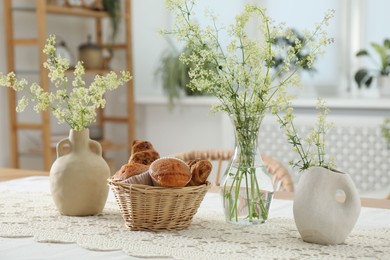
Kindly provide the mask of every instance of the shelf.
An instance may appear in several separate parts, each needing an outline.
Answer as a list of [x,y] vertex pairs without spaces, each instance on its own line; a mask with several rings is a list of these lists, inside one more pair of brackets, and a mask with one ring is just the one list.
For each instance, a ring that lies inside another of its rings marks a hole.
[[[27,46],[36,46],[40,49],[44,48],[45,40],[48,34],[48,16],[60,18],[67,17],[90,19],[94,21],[94,32],[96,36],[96,42],[100,47],[113,49],[123,50],[126,63],[120,70],[128,70],[132,75],[132,50],[131,5],[131,1],[124,1],[123,10],[121,14],[121,19],[124,25],[124,42],[111,45],[105,43],[103,39],[104,33],[103,18],[110,18],[108,12],[79,7],[61,6],[50,4],[45,0],[24,1],[8,0],[3,0],[3,5],[5,25],[5,41],[7,57],[7,70],[16,72],[22,74],[36,75],[39,79],[40,85],[44,91],[49,91],[51,87],[51,83],[42,65],[35,69],[24,69],[16,67],[16,48]],[[52,140],[53,136],[50,122],[51,118],[49,112],[41,113],[41,118],[40,123],[28,123],[19,121],[15,109],[17,105],[17,95],[12,91],[8,91],[8,98],[10,129],[10,153],[11,165],[14,169],[19,167],[19,157],[22,153],[26,153],[43,158],[43,169],[49,170],[53,160],[53,149],[55,150],[56,141]],[[97,110],[97,125],[103,128],[105,123],[121,123],[127,126],[127,135],[128,143],[124,144],[115,144],[108,140],[101,140],[100,142],[104,150],[117,151],[125,150],[129,152],[127,148],[134,140],[135,125],[133,85],[133,81],[126,84],[127,107],[126,105],[127,117],[117,117],[106,115],[104,109]],[[14,23],[18,23],[20,28],[24,25],[20,19],[15,19],[14,12],[24,12],[34,14],[37,18],[35,23],[36,31],[36,37],[15,37],[15,28]],[[24,151],[19,146],[20,138],[18,134],[18,130],[36,130],[41,131],[40,140],[40,145]],[[85,76],[89,77],[108,74],[112,69],[99,69],[95,70],[85,70]],[[39,59],[39,64],[43,64],[47,57],[38,49]],[[74,68],[67,71],[68,76],[74,72]]]
[[[98,75],[105,75],[112,71],[111,69],[85,69],[85,75],[91,75],[89,76]],[[66,73],[70,73],[73,74],[75,70],[74,68],[69,68],[66,72]]]
[[[95,69],[91,70],[87,69],[85,71],[85,75],[91,75],[89,76],[98,75],[105,75],[114,70],[110,69]],[[41,73],[37,70],[18,70],[14,72],[17,74],[29,74],[33,75]],[[74,68],[71,68],[67,70],[66,73],[73,74],[75,70]]]
[[103,11],[97,11],[80,7],[66,7],[51,5],[47,5],[47,13],[58,14],[68,15],[71,16],[80,16],[84,17],[101,18],[108,17],[108,13]]
[[[88,17],[95,18],[102,18],[107,17],[109,16],[107,12],[88,9],[81,7],[69,7],[65,6],[47,5],[46,8],[47,13],[74,16]],[[15,11],[30,12],[35,12],[36,8],[33,6],[30,6],[26,7],[15,7],[11,10]]]
[[34,38],[29,39],[25,38],[27,39],[14,39],[14,44],[17,45],[25,45],[23,46],[30,45],[37,45],[38,43],[38,39]]

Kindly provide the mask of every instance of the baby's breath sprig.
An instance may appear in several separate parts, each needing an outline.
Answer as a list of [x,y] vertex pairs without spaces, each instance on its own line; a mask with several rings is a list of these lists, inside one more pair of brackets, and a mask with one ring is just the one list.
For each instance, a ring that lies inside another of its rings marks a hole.
[[[191,81],[188,86],[193,90],[206,91],[218,98],[221,102],[215,110],[225,111],[230,114],[247,113],[248,115],[263,114],[271,107],[274,100],[285,94],[285,87],[300,84],[295,72],[302,69],[303,64],[311,66],[315,55],[322,53],[325,46],[333,42],[333,38],[328,38],[324,28],[334,14],[334,10],[328,11],[322,21],[314,27],[313,31],[305,31],[302,42],[296,42],[295,46],[290,48],[284,60],[284,65],[277,68],[273,67],[276,55],[273,44],[276,38],[282,36],[291,37],[291,29],[285,27],[284,23],[276,24],[267,14],[266,9],[256,5],[246,5],[244,11],[236,17],[235,23],[228,26],[217,26],[217,16],[209,10],[207,15],[210,19],[210,26],[202,27],[196,22],[196,18],[193,12],[196,1],[190,0],[167,0],[167,7],[173,12],[175,19],[175,24],[172,30],[161,30],[163,34],[174,35],[180,41],[184,42],[194,51],[189,55],[184,54],[180,57],[182,62],[193,65],[189,73]],[[247,33],[247,27],[251,17],[260,21],[259,31],[264,36],[259,39],[252,39]],[[221,44],[220,35],[223,31],[227,34],[230,41],[225,44]],[[298,54],[304,49],[308,56],[304,61]],[[292,71],[292,63],[297,64]]]
[[46,91],[36,83],[32,83],[28,88],[28,83],[26,79],[17,79],[15,73],[11,72],[6,75],[0,75],[0,86],[4,86],[9,87],[18,92],[27,92],[28,96],[24,96],[18,101],[17,112],[22,112],[31,103],[35,103],[34,110],[38,112],[50,110],[57,119],[59,123],[67,123],[71,129],[78,131],[85,129],[96,120],[96,109],[105,107],[104,93],[115,89],[132,79],[129,72],[125,71],[121,71],[119,75],[112,71],[104,76],[96,75],[94,80],[88,88],[83,78],[85,70],[81,61],[77,62],[74,72],[74,78],[70,87],[68,84],[68,79],[65,72],[69,69],[69,61],[59,56],[56,56],[55,39],[55,35],[50,35],[43,51],[47,55],[47,59],[43,66],[49,71],[48,76],[56,89],[55,93]]
[[[315,126],[311,128],[311,132],[304,138],[300,137],[296,127],[294,124],[294,118],[293,109],[289,103],[287,109],[279,109],[275,108],[273,112],[277,117],[281,127],[289,142],[293,147],[294,151],[299,155],[299,159],[290,161],[290,166],[298,168],[302,171],[314,166],[318,166],[330,169],[335,169],[334,161],[331,157],[328,162],[325,153],[325,137],[327,132],[333,127],[333,123],[327,123],[326,118],[329,113],[329,109],[323,100],[319,98],[318,100],[316,109],[318,110],[317,118],[317,122]],[[284,117],[280,115],[280,111],[285,111]]]

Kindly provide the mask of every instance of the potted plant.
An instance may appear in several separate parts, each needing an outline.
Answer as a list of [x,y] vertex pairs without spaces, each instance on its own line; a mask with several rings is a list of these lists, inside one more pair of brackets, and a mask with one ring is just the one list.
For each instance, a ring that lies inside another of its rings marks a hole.
[[111,40],[112,45],[115,41],[118,32],[121,19],[121,0],[103,0],[103,6],[105,11],[109,14],[112,29]]
[[312,54],[307,46],[305,37],[301,33],[295,29],[291,29],[291,34],[287,35],[276,36],[272,44],[275,48],[277,55],[272,59],[274,60],[273,67],[277,70],[284,66],[284,62],[288,54],[289,48],[296,48],[297,44],[301,44],[306,47],[301,49],[296,53],[297,59],[293,60],[290,65],[290,69],[293,70],[299,67],[304,71],[311,73],[315,73],[316,69],[311,65],[316,58],[316,56]]
[[155,75],[161,80],[163,91],[168,98],[169,104],[171,108],[174,104],[175,99],[179,99],[183,93],[189,96],[201,96],[206,94],[206,91],[201,91],[187,87],[190,81],[189,72],[193,64],[189,64],[183,63],[180,59],[181,54],[187,55],[191,55],[192,51],[190,46],[185,46],[181,52],[172,44],[170,44],[171,48],[163,53],[159,67],[156,70]]
[[107,51],[102,53],[104,53],[104,58],[103,67],[105,68],[109,68],[109,64],[112,59],[114,56],[113,46],[117,37],[121,20],[122,12],[122,4],[121,0],[102,0],[103,2],[103,8],[108,14],[110,18],[110,21],[112,32],[111,31],[110,41],[106,50]]
[[[284,117],[279,115],[277,107],[274,111],[288,140],[298,155],[298,159],[290,162],[293,167],[298,167],[302,174],[300,178],[295,192],[293,208],[294,219],[299,232],[304,241],[319,244],[338,244],[343,243],[353,228],[357,220],[360,213],[360,201],[358,193],[354,184],[350,176],[335,169],[335,164],[332,159],[326,156],[325,143],[325,136],[332,126],[332,124],[326,124],[326,118],[329,112],[323,101],[319,99],[317,107],[319,111],[317,124],[308,135],[304,139],[300,136],[293,121],[294,119],[293,110],[291,106],[286,110]],[[342,203],[336,200],[337,191],[344,191],[346,200]]]
[[354,79],[360,89],[363,85],[369,88],[372,83],[374,78],[378,78],[378,85],[381,89],[382,94],[386,96],[390,95],[390,85],[385,81],[389,79],[390,69],[390,39],[384,39],[383,44],[372,42],[371,46],[379,58],[379,63],[373,56],[370,52],[365,49],[358,51],[356,55],[358,57],[368,57],[374,66],[374,69],[365,68],[361,68],[354,74]]

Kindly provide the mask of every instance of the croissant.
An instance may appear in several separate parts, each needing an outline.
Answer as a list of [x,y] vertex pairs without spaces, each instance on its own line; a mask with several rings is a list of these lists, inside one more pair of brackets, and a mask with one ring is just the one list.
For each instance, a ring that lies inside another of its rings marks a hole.
[[212,165],[210,161],[208,160],[197,159],[195,160],[191,160],[186,163],[190,166],[191,177],[192,175],[190,182],[186,185],[189,186],[197,186],[206,183],[207,179],[209,176],[212,170]]

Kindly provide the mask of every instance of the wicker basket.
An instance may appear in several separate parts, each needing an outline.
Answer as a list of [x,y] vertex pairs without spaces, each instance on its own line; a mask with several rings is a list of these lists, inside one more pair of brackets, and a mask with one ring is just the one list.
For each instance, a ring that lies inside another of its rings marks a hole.
[[112,190],[113,190],[127,228],[131,230],[156,231],[173,231],[185,229],[191,224],[192,219],[201,203],[206,193],[211,186],[209,182],[203,185],[178,188],[169,188],[150,186],[139,184],[129,184],[112,181],[110,178],[108,182]]

